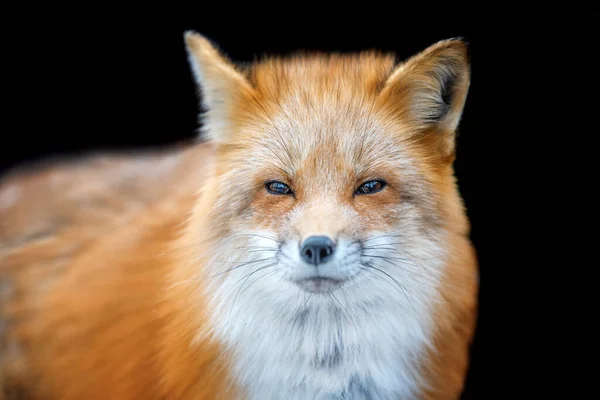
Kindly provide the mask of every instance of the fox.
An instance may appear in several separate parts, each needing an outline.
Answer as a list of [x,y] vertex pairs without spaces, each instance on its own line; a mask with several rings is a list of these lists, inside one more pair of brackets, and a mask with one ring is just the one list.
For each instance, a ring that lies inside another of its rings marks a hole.
[[266,55],[246,64],[236,63],[213,40],[196,31],[184,31],[183,42],[199,101],[198,134],[190,141],[128,154],[100,152],[15,170],[4,175],[0,189],[0,399],[192,399],[197,400],[458,399],[464,391],[476,321],[479,278],[476,251],[470,237],[470,222],[455,174],[456,140],[471,80],[470,46],[464,38],[446,38],[401,61],[394,53],[365,50],[352,53],[307,51],[284,55]]

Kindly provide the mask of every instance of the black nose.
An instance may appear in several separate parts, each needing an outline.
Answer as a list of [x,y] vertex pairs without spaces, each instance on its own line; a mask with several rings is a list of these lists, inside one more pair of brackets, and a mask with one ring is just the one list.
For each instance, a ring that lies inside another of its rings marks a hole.
[[302,258],[308,263],[316,265],[327,262],[331,259],[335,249],[335,245],[332,240],[325,236],[311,236],[305,240],[300,250]]

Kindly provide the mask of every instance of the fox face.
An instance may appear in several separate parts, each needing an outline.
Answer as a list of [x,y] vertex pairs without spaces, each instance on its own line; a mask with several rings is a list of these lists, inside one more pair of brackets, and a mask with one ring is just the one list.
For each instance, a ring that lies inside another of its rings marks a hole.
[[[435,188],[427,182],[426,165],[419,165],[418,149],[411,149],[411,143],[398,132],[393,131],[371,111],[371,105],[366,101],[353,109],[350,116],[336,116],[337,109],[331,106],[332,115],[317,115],[310,110],[317,105],[304,103],[305,109],[293,116],[274,115],[273,120],[287,121],[294,129],[273,125],[268,120],[257,131],[267,136],[254,138],[260,145],[247,144],[245,154],[238,161],[241,167],[251,158],[258,161],[249,170],[243,181],[254,182],[253,186],[239,194],[247,201],[231,214],[241,216],[232,228],[253,231],[274,239],[261,245],[270,249],[271,253],[256,254],[265,259],[264,265],[274,262],[272,278],[280,278],[308,292],[325,292],[347,285],[361,273],[365,274],[355,284],[365,279],[391,279],[386,276],[399,266],[398,257],[404,256],[407,262],[416,257],[407,257],[398,250],[411,248],[408,241],[429,240],[426,235],[435,225],[439,211],[433,201]],[[237,169],[232,169],[230,175],[239,174]]]
[[206,108],[204,135],[214,146],[213,174],[204,186],[187,235],[197,259],[204,261],[204,287],[211,301],[212,329],[235,353],[237,376],[255,398],[268,399],[275,393],[288,393],[283,398],[317,398],[322,395],[385,396],[414,394],[428,381],[421,372],[427,348],[433,341],[437,315],[444,302],[445,276],[453,271],[449,261],[455,236],[465,238],[468,227],[453,177],[454,139],[469,85],[469,70],[466,45],[459,40],[442,41],[399,65],[393,56],[369,52],[351,55],[299,55],[283,59],[269,58],[244,68],[235,67],[204,38],[192,32],[186,36],[190,61]]

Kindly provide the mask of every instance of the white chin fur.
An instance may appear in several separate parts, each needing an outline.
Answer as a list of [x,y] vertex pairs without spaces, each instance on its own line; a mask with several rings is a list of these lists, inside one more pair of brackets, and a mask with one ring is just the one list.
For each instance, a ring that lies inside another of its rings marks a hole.
[[328,278],[318,277],[304,279],[296,282],[295,282],[297,286],[309,293],[330,293],[341,287],[345,282],[332,279]]
[[[340,254],[340,263],[331,266],[343,267],[341,272],[331,269],[328,273],[339,278],[352,278],[330,292],[311,293],[294,284],[290,277],[298,278],[301,273],[292,269],[297,260],[290,250],[277,254],[279,244],[270,232],[251,232],[232,237],[216,249],[210,269],[212,275],[210,285],[213,334],[232,351],[236,378],[252,400],[284,399],[288,400],[327,399],[379,399],[414,398],[419,387],[424,384],[419,374],[417,363],[430,343],[432,328],[432,309],[439,298],[438,288],[445,254],[433,238],[416,232],[407,240],[403,240],[411,233],[405,230],[403,239],[387,233],[374,234],[364,242],[365,248],[362,253],[378,256],[361,258],[366,265],[352,259],[352,248],[348,245],[346,254]],[[232,269],[225,274],[217,275],[228,269]]]

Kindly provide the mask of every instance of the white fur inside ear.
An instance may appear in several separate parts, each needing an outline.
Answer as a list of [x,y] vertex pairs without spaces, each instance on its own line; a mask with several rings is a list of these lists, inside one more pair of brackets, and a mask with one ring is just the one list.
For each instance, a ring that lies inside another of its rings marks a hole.
[[232,133],[229,127],[235,103],[252,92],[251,87],[245,78],[238,72],[233,63],[219,52],[208,39],[194,32],[188,32],[184,34],[188,59],[194,79],[199,89],[202,108],[204,112],[202,132],[206,133],[209,139],[216,141],[227,140]]
[[[202,89],[204,88],[205,77],[202,70],[192,54],[188,53],[188,61],[191,67],[192,74],[194,78],[196,84]],[[202,95],[205,96],[204,91],[204,89]]]

